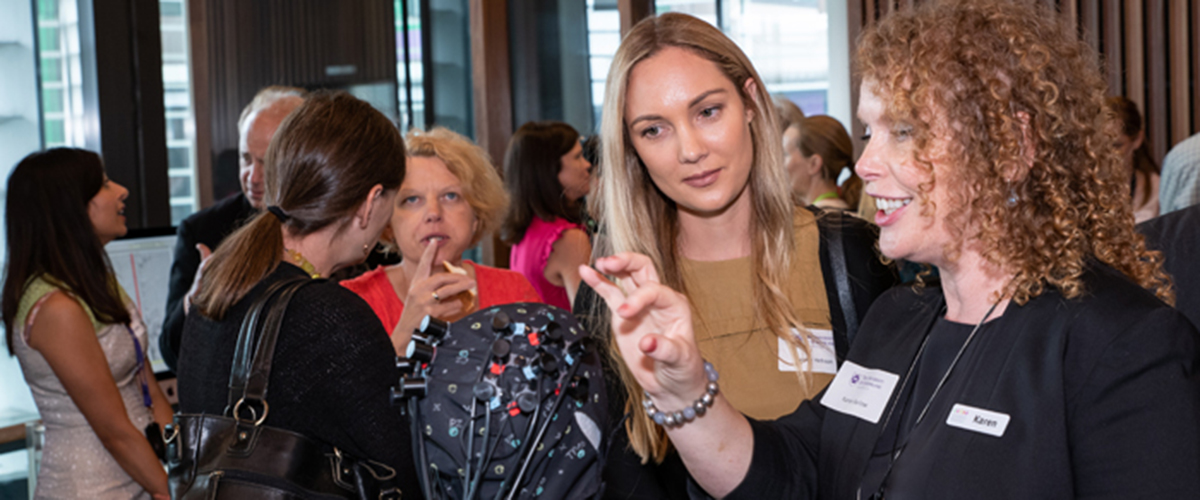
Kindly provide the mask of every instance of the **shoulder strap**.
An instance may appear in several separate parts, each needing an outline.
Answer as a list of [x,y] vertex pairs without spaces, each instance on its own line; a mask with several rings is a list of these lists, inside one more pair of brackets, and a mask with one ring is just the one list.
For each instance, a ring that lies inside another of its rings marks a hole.
[[844,214],[838,210],[829,210],[824,215],[832,219],[831,229],[828,240],[829,257],[835,280],[839,302],[845,322],[846,330],[844,339],[835,336],[835,346],[839,360],[844,360],[858,328],[858,317],[849,280],[849,274],[846,263],[845,249],[843,243],[843,233],[845,229]]
[[[292,280],[281,281],[271,285],[251,306],[240,327],[230,376],[229,391],[225,413],[230,416],[238,401],[244,399],[264,400],[266,393],[268,379],[279,329],[290,299],[299,288],[314,281],[307,278],[297,278]],[[261,330],[257,346],[252,348],[256,330]],[[277,300],[271,301],[278,296]]]

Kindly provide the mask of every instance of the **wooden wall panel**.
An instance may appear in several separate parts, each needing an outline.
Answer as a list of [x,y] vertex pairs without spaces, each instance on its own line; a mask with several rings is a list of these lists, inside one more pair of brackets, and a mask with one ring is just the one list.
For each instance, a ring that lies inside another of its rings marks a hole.
[[1166,15],[1165,0],[1147,0],[1144,4],[1145,31],[1143,35],[1146,42],[1144,56],[1138,59],[1144,60],[1145,76],[1145,95],[1142,108],[1144,128],[1146,133],[1146,143],[1152,156],[1161,160],[1169,146],[1169,132],[1168,89],[1167,76]]
[[1123,21],[1123,34],[1125,58],[1123,67],[1125,80],[1124,95],[1138,105],[1139,110],[1145,110],[1146,77],[1145,72],[1145,46],[1143,18],[1143,2],[1125,2],[1125,17]]
[[[1149,148],[1153,157],[1160,162],[1172,145],[1200,131],[1200,0],[1008,0],[1025,3],[1038,3],[1055,7],[1083,40],[1099,52],[1110,95],[1123,95],[1136,103],[1141,111]],[[860,30],[850,30],[852,54],[861,29],[866,29],[895,9],[923,3],[919,0],[850,0],[853,19],[861,19]],[[857,103],[857,89],[852,89],[852,103]]]
[[[472,80],[476,143],[491,156],[495,167],[502,171],[503,160],[508,141],[513,133],[513,108],[510,67],[508,7],[508,0],[469,0],[469,20],[471,31]],[[510,248],[500,240],[498,234],[491,234],[482,241],[482,264],[504,268],[508,267]]]
[[620,23],[620,32],[622,37],[636,24],[643,19],[654,15],[655,11],[655,4],[654,0],[617,0]]
[[[1191,130],[1191,100],[1189,76],[1189,46],[1188,5],[1182,1],[1169,1],[1168,20],[1169,52],[1170,94],[1170,143],[1174,144],[1188,137]],[[1190,50],[1197,50],[1194,46]]]
[[1100,17],[1100,0],[1081,0],[1079,3],[1079,24],[1078,28],[1084,40],[1094,49],[1099,52],[1101,50],[1100,39],[1101,30]]
[[1191,6],[1190,24],[1192,28],[1192,40],[1190,46],[1192,50],[1191,57],[1191,83],[1190,92],[1193,112],[1191,132],[1194,133],[1200,129],[1200,0],[1193,0],[1190,2]]
[[1122,9],[1120,0],[1104,0],[1102,15],[1102,35],[1100,49],[1103,55],[1110,93],[1124,93],[1124,88],[1122,75],[1124,67],[1122,45]]
[[[359,83],[396,83],[396,57],[393,3],[387,0],[345,0],[337,3],[320,0],[190,0],[189,7],[192,47],[193,78],[199,164],[202,170],[210,173],[214,189],[228,166],[217,160],[220,153],[237,148],[237,121],[242,109],[261,87],[278,84],[305,87],[338,87]],[[214,202],[210,189],[201,194],[203,202]]]

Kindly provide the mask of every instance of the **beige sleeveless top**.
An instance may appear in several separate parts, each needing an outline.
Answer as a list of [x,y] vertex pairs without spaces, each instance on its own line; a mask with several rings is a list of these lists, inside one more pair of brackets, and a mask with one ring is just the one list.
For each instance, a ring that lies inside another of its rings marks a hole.
[[[832,380],[833,374],[812,373],[807,387],[803,387],[795,371],[780,371],[779,340],[773,332],[765,329],[765,319],[757,316],[753,301],[751,259],[747,257],[732,260],[709,262],[682,260],[681,269],[693,310],[695,337],[704,356],[719,371],[721,391],[736,409],[755,419],[774,419],[794,411],[801,402],[814,396]],[[831,330],[830,313],[819,257],[819,234],[814,214],[799,208],[794,214],[796,248],[792,260],[790,276],[783,284],[795,313],[806,328]]]

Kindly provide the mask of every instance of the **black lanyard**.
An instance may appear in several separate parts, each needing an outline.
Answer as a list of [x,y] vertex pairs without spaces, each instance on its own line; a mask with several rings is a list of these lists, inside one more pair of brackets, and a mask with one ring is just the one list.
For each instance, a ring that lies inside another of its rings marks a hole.
[[[975,326],[956,354],[926,402],[912,427],[905,437],[904,442],[898,444],[894,442],[888,465],[877,491],[868,500],[883,500],[885,487],[896,462],[905,449],[915,430],[926,415],[936,397],[954,370],[962,356],[984,324],[994,311],[999,302],[993,303],[984,316]],[[906,373],[903,381],[889,409],[881,430],[886,430],[891,418],[912,375],[927,346],[932,329],[932,325],[927,331],[916,355]],[[909,405],[909,398],[905,398],[905,406],[900,416],[901,420]],[[861,498],[861,483],[855,497]],[[897,438],[899,433],[899,428],[902,423],[897,422]],[[945,306],[939,314],[941,317],[945,312]]]

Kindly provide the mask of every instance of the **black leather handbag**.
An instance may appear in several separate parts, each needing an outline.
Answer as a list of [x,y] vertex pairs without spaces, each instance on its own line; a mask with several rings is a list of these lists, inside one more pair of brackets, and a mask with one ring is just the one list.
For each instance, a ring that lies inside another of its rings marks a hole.
[[400,499],[400,491],[393,486],[395,470],[379,462],[349,458],[337,449],[295,432],[264,425],[269,409],[265,396],[278,334],[288,303],[297,290],[314,280],[304,279],[275,283],[253,303],[240,328],[230,380],[228,404],[223,415],[199,414],[178,414],[165,432],[168,440],[167,459],[170,491],[173,499],[239,500],[244,499]]

